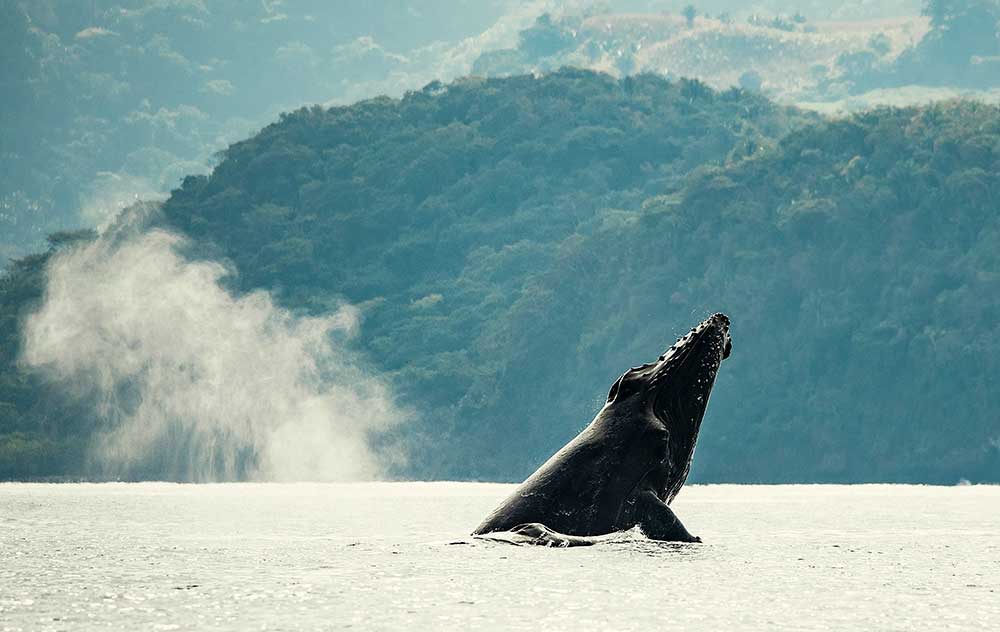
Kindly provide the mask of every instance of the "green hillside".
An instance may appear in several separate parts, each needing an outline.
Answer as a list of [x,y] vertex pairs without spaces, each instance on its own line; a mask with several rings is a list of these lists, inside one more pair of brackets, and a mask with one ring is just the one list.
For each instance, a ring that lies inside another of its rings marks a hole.
[[540,293],[551,292],[551,302],[538,311],[547,314],[573,303],[575,353],[558,372],[570,378],[548,388],[562,393],[587,366],[624,365],[655,345],[659,331],[635,328],[651,315],[702,315],[718,307],[733,315],[735,352],[720,374],[694,471],[703,480],[756,481],[955,481],[1000,479],[1000,396],[994,386],[1000,368],[997,353],[1000,330],[1000,108],[956,102],[924,109],[885,109],[792,132],[775,150],[728,167],[702,169],[679,195],[647,199],[629,227],[616,227],[569,241],[564,265],[548,274]]
[[[713,310],[732,315],[735,352],[721,372],[693,472],[699,481],[1000,480],[997,374],[1000,129],[999,109],[968,103],[873,112],[829,123],[740,91],[715,92],[699,83],[642,76],[620,80],[574,69],[552,74],[434,84],[399,100],[376,99],[348,107],[300,109],[226,151],[211,177],[188,177],[163,206],[163,224],[192,238],[192,256],[223,257],[237,269],[233,290],[269,289],[284,307],[321,314],[343,299],[363,307],[360,347],[391,380],[396,394],[417,416],[396,431],[410,454],[400,477],[519,480],[590,419],[617,373],[656,356],[672,339]],[[100,419],[16,363],[19,319],[40,294],[42,255],[15,263],[0,287],[1,331],[5,341],[0,390],[0,450],[5,476],[85,474],[85,447]]]

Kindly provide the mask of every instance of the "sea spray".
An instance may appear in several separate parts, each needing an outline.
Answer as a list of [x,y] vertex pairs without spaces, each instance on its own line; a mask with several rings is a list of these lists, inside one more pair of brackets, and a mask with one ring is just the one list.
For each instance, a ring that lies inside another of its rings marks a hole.
[[59,388],[92,402],[98,425],[92,458],[99,475],[198,481],[243,479],[284,480],[357,480],[378,477],[393,455],[375,454],[368,443],[371,436],[399,422],[403,415],[393,403],[386,381],[369,371],[343,344],[359,330],[359,310],[347,304],[324,316],[299,316],[277,305],[266,291],[235,295],[221,284],[231,271],[218,262],[190,260],[181,254],[186,240],[165,230],[137,228],[135,219],[116,225],[98,239],[59,251],[48,264],[44,303],[25,321],[22,362],[47,373]]

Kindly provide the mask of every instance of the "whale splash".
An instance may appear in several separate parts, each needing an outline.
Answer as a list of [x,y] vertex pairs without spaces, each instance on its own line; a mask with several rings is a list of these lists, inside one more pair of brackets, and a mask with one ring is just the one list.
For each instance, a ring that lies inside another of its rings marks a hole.
[[215,261],[191,261],[181,254],[186,241],[174,233],[128,227],[115,227],[96,240],[58,252],[48,264],[44,302],[25,322],[22,362],[45,373],[58,388],[92,404],[101,429],[91,450],[93,470],[101,476],[199,481],[224,480],[359,480],[377,478],[387,465],[401,458],[396,450],[373,451],[369,439],[406,417],[393,402],[387,382],[366,368],[345,344],[359,330],[359,310],[346,304],[322,316],[299,316],[275,304],[268,292],[233,295],[222,283],[233,272]]

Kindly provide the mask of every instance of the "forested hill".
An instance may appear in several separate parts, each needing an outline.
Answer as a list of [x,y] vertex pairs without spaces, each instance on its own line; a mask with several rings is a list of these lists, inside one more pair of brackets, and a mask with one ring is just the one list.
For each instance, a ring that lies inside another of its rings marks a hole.
[[[651,75],[618,81],[589,71],[565,70],[542,78],[470,79],[445,86],[435,83],[400,100],[374,99],[349,107],[303,109],[287,115],[251,139],[230,146],[211,177],[189,177],[163,206],[168,223],[201,241],[217,244],[238,266],[244,287],[278,287],[292,305],[307,305],[320,288],[363,301],[395,294],[404,305],[467,275],[478,260],[509,247],[532,249],[532,244],[554,244],[609,210],[637,205],[651,195],[679,188],[684,177],[700,165],[722,163],[757,151],[810,117],[737,90],[719,94],[694,81],[671,83]],[[522,283],[525,276],[512,270],[498,276],[505,283]],[[433,345],[404,360],[408,363],[443,349]]]
[[[840,121],[822,121],[740,91],[715,92],[698,83],[641,76],[619,80],[589,72],[566,70],[549,75],[433,84],[400,100],[377,99],[342,108],[300,110],[227,150],[211,177],[188,177],[163,206],[164,224],[193,238],[195,256],[225,257],[238,269],[234,290],[269,289],[285,307],[321,314],[343,298],[364,309],[360,344],[416,417],[398,430],[410,456],[402,477],[519,480],[588,422],[619,372],[651,358],[706,314],[722,309],[733,317],[734,354],[722,369],[704,428],[693,476],[699,481],[915,481],[1000,480],[1000,395],[992,385],[998,373],[1000,110],[971,103],[876,111]],[[42,256],[15,264],[0,287],[4,362],[0,391],[0,444],[10,476],[81,473],[85,443],[100,421],[50,395],[55,387],[15,364],[18,319],[40,294]]]
[[[883,109],[794,131],[775,149],[729,167],[701,169],[680,194],[650,198],[630,217],[632,222],[566,240],[563,260],[534,291],[548,300],[536,313],[560,314],[559,305],[575,306],[559,322],[539,317],[534,336],[568,327],[576,348],[561,373],[566,377],[588,366],[622,365],[654,345],[659,333],[645,325],[666,313],[671,324],[684,314],[702,315],[717,307],[733,315],[734,353],[721,371],[694,467],[701,480],[754,481],[1000,481],[1000,392],[996,387],[1000,358],[1000,109],[972,103],[956,103],[925,108]],[[557,393],[575,382],[571,377],[548,387]]]

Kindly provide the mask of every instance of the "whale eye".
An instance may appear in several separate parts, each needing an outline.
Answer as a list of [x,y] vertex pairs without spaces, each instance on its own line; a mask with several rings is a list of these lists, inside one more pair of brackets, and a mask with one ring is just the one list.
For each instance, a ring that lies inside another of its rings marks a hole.
[[631,369],[623,374],[612,386],[609,392],[607,403],[611,403],[617,399],[631,396],[641,391],[643,387],[649,381],[640,374],[635,372],[652,365],[645,365]]

